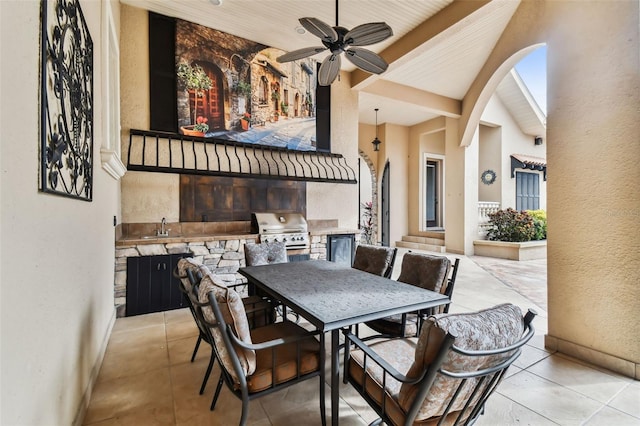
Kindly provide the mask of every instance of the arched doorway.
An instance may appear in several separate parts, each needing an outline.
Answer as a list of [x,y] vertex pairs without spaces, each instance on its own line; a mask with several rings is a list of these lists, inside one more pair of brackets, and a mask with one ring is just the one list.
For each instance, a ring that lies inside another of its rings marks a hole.
[[[361,242],[368,244],[377,244],[378,238],[378,205],[377,174],[374,165],[370,158],[361,150],[359,150],[358,173],[359,203],[359,228],[362,232],[361,237]],[[366,205],[370,202],[370,208]]]
[[381,197],[382,201],[381,206],[381,233],[382,245],[388,247],[390,246],[390,169],[390,164],[387,160],[383,171],[381,185]]
[[205,90],[202,96],[196,96],[195,91],[189,90],[189,103],[191,111],[191,116],[201,116],[207,118],[209,127],[209,131],[225,129],[224,116],[224,88],[223,84],[224,78],[220,69],[215,65],[209,62],[198,61],[197,63],[205,72],[211,80],[212,84],[210,90]]

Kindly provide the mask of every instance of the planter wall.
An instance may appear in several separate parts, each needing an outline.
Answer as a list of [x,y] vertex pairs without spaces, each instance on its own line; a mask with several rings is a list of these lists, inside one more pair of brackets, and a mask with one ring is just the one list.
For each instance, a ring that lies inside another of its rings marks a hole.
[[474,240],[474,254],[478,256],[483,256],[522,261],[531,260],[542,259],[546,258],[547,240],[523,242],[509,242],[482,240]]

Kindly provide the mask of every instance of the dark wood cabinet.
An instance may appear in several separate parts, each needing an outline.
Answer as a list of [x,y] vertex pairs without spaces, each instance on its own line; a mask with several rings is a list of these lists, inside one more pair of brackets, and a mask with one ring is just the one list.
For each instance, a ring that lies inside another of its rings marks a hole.
[[126,316],[131,316],[180,308],[185,306],[182,294],[179,288],[179,280],[172,275],[179,259],[192,256],[188,254],[170,254],[166,255],[134,257],[127,258]]

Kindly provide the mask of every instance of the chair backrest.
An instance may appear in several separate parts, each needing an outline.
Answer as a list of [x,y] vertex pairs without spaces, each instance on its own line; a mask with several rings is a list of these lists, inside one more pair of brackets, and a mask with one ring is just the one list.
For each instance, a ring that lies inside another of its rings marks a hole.
[[445,291],[451,263],[447,257],[430,255],[419,253],[408,252],[403,257],[400,275],[399,274],[398,281],[433,291],[441,293]]
[[288,262],[288,258],[285,243],[281,242],[274,242],[270,243],[248,244],[244,245],[245,261],[247,266],[257,266],[278,263],[284,263]]
[[[446,285],[446,287],[443,293],[448,297],[450,301],[452,300],[456,279],[460,261],[460,259],[456,258],[451,269]],[[437,312],[433,313],[449,313],[450,302],[449,304],[437,306]]]
[[397,252],[397,248],[359,244],[356,249],[354,260],[352,267],[370,273],[388,278],[390,278],[392,273]]
[[194,259],[189,257],[190,258],[183,258],[179,260],[176,269],[176,277],[180,279],[186,291],[191,291],[195,280],[199,281],[200,278],[210,272],[209,268]]
[[212,274],[206,274],[197,286],[199,304],[205,323],[210,327],[217,356],[223,367],[236,383],[243,383],[247,375],[252,375],[256,367],[256,355],[254,351],[234,347],[226,334],[227,326],[230,326],[232,330],[241,341],[248,344],[252,344],[249,324],[242,299],[238,293],[231,288],[226,287],[224,283]]
[[531,323],[536,313],[531,311],[523,318],[519,308],[511,304],[503,304],[479,312],[430,316],[423,326],[416,348],[414,361],[407,374],[408,377],[418,377],[426,371],[423,379],[416,384],[403,384],[397,400],[406,413],[410,424],[435,417],[452,416],[462,423],[469,419],[473,420],[481,413],[483,405],[502,379],[507,369],[519,355],[522,347],[532,336],[534,332]]

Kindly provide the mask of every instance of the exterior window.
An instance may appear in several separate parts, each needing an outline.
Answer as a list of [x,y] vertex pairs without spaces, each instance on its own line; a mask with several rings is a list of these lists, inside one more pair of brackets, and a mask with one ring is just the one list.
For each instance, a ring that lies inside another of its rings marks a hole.
[[516,172],[516,210],[535,210],[539,209],[539,174],[535,173],[520,172]]
[[261,104],[265,104],[267,103],[268,95],[268,85],[266,77],[262,76],[259,85],[259,89],[258,93],[259,97],[259,103]]

